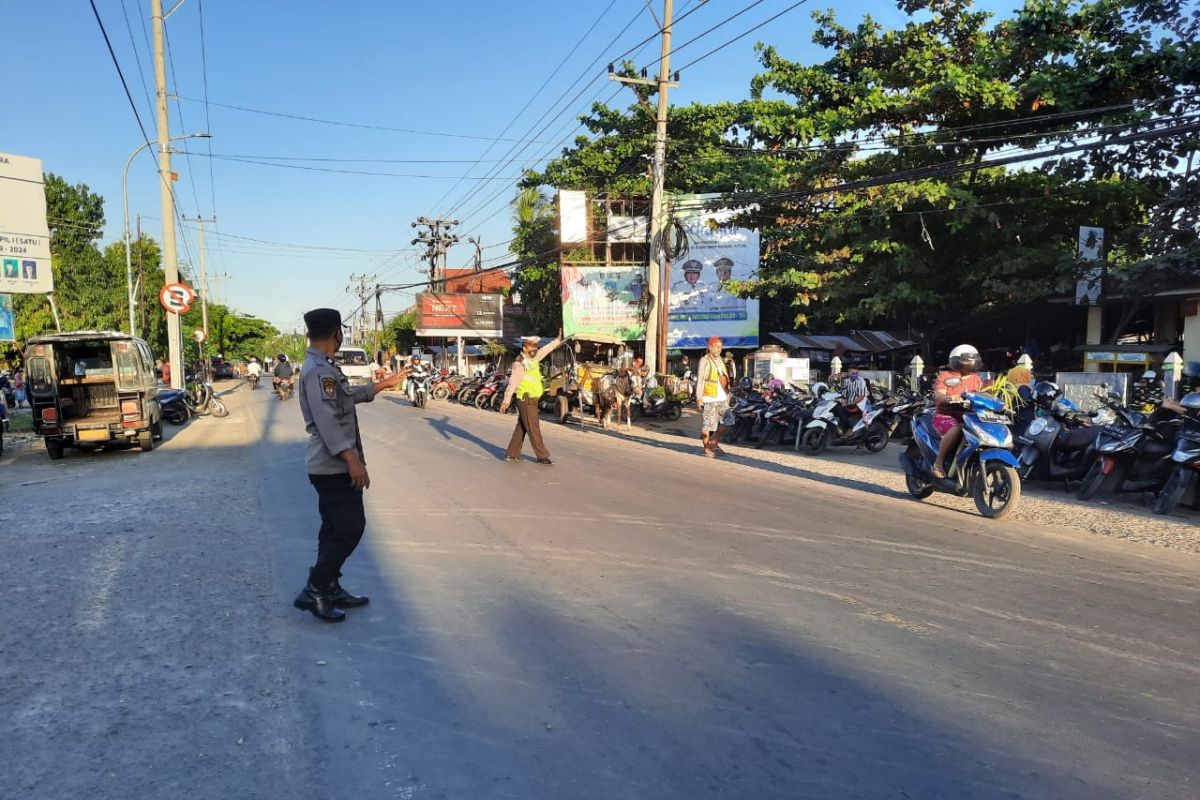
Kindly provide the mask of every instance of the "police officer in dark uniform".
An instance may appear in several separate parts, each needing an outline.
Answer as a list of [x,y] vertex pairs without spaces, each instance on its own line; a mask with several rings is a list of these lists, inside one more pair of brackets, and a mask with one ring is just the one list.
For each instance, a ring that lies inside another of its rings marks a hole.
[[340,312],[335,309],[317,309],[304,314],[310,346],[301,369],[299,399],[309,438],[306,455],[306,471],[317,493],[321,523],[316,564],[310,569],[308,583],[294,601],[294,606],[328,622],[340,622],[346,618],[342,609],[365,605],[369,598],[350,594],[340,585],[341,567],[360,541],[365,527],[363,491],[370,486],[355,409],[356,403],[372,401],[378,392],[396,385],[407,377],[409,371],[403,370],[378,383],[352,388],[332,358],[342,345],[343,335]]

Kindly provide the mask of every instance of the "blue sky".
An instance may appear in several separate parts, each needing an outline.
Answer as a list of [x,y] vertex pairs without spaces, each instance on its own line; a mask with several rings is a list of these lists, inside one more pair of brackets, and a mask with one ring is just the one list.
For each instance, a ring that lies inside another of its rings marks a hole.
[[[199,156],[175,156],[179,210],[188,217],[218,215],[216,231],[208,237],[209,273],[227,273],[225,301],[290,331],[308,308],[334,304],[346,313],[358,305],[345,292],[351,273],[376,275],[387,284],[421,280],[411,249],[412,219],[457,207],[461,235],[482,235],[484,247],[509,240],[512,180],[478,181],[492,173],[512,179],[578,130],[571,122],[596,99],[606,99],[618,88],[601,76],[608,61],[654,33],[657,27],[642,0],[559,0],[341,3],[187,0],[167,22],[174,68],[168,74],[179,97],[204,99],[206,75],[210,106],[186,98],[171,104],[171,135],[209,129],[214,139],[178,143]],[[6,44],[0,51],[6,110],[0,150],[42,158],[46,170],[88,185],[106,199],[106,242],[121,238],[121,168],[142,137],[88,3],[6,3]],[[672,103],[742,98],[756,69],[754,42],[770,42],[788,57],[811,62],[824,57],[811,43],[811,11],[830,4],[813,0],[686,71]],[[154,137],[152,61],[147,46],[149,0],[96,0],[147,131]],[[160,203],[152,158],[141,156],[130,172],[130,207],[153,237],[161,238]],[[673,66],[688,62],[792,5],[793,0],[762,0],[751,10],[676,55]],[[675,28],[677,46],[753,2],[749,0],[676,0],[677,16],[703,5]],[[211,102],[389,128],[457,134],[446,136],[310,123],[211,106]],[[885,25],[903,22],[895,5],[853,1],[836,4],[842,20],[853,23],[868,10]],[[299,166],[375,173],[366,175],[283,168],[205,156],[217,156],[394,161],[288,161]],[[179,259],[195,260],[198,246],[194,229],[186,228]],[[539,143],[492,143],[529,99],[534,100],[504,136]],[[473,250],[465,242],[451,251],[451,266],[467,266]],[[412,300],[404,294],[385,295],[385,312],[399,312]],[[638,63],[654,67],[658,39],[640,49]],[[201,2],[207,61],[203,70],[200,43]],[[486,250],[485,257],[503,260],[503,246]],[[598,79],[572,104],[567,102],[594,77]],[[599,18],[595,30],[576,48],[580,36]],[[1012,8],[987,0],[984,8]]]

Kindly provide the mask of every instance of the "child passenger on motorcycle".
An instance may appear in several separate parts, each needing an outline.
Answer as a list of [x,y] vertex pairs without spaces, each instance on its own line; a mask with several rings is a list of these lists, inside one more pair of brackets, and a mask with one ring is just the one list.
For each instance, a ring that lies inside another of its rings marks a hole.
[[934,430],[941,436],[939,450],[932,468],[933,477],[941,479],[946,477],[944,463],[949,456],[956,451],[963,439],[962,426],[964,412],[961,397],[965,392],[978,392],[984,388],[984,382],[978,372],[981,361],[978,351],[971,345],[959,345],[950,352],[949,366],[939,372],[934,387],[936,412],[933,421]]

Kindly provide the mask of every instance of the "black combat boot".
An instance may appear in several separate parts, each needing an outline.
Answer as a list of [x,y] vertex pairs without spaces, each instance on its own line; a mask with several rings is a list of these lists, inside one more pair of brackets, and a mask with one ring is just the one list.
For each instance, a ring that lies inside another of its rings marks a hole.
[[310,571],[310,578],[306,585],[294,600],[293,604],[296,608],[309,611],[317,618],[327,622],[342,622],[346,616],[344,612],[337,608],[334,597],[334,588],[337,584],[335,580],[332,584],[322,587],[314,585]]
[[334,605],[338,608],[354,608],[364,606],[369,603],[369,597],[352,595],[340,585],[340,573],[338,577],[334,582],[332,586],[332,594]]

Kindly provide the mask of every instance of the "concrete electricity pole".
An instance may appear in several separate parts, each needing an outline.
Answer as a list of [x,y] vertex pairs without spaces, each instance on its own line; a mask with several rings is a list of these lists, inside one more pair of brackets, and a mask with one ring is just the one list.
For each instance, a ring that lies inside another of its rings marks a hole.
[[[377,280],[377,276],[361,274],[350,275],[351,285],[347,287],[346,291],[356,294],[360,300],[360,305],[357,322],[354,323],[355,341],[361,346],[365,340],[368,299],[376,292],[373,285]],[[358,283],[357,288],[352,284]]]
[[[459,224],[459,220],[448,220],[440,218],[432,219],[422,216],[412,223],[412,228],[423,227],[428,229],[419,232],[416,238],[411,241],[413,245],[426,244],[425,257],[430,265],[430,291],[444,291],[446,287],[446,265],[449,248],[460,241],[459,236],[449,232]],[[459,373],[463,373],[463,337],[457,337],[457,359]],[[446,350],[446,339],[442,339],[442,367],[446,368],[448,364],[448,356]]]
[[[162,252],[165,283],[170,284],[179,281],[175,231],[176,214],[172,179],[167,87],[164,54],[164,18],[161,0],[150,0],[154,45],[154,68],[156,88],[157,136],[163,230],[162,237]],[[184,388],[184,375],[182,357],[181,322],[179,314],[167,313],[167,326],[171,387],[178,389]]]
[[202,318],[202,327],[206,341],[209,336],[208,301],[209,291],[208,277],[206,267],[206,259],[204,233],[204,224],[207,220],[215,224],[215,217],[210,220],[197,216],[196,221],[198,225],[199,264],[200,274],[200,282],[199,293],[201,298]]
[[678,87],[678,77],[671,82],[669,70],[673,13],[673,0],[664,0],[659,73],[657,80],[641,79],[615,75],[613,65],[609,67],[609,78],[623,83],[657,87],[656,129],[653,162],[651,206],[649,222],[649,257],[647,287],[654,302],[654,310],[648,315],[645,345],[645,362],[651,375],[666,367],[666,332],[668,312],[667,291],[670,285],[664,273],[665,251],[663,244],[664,217],[663,200],[665,180],[665,163],[667,138],[668,88]]

